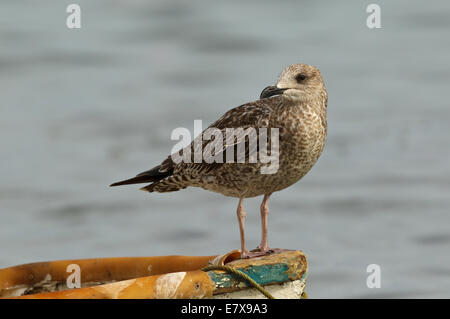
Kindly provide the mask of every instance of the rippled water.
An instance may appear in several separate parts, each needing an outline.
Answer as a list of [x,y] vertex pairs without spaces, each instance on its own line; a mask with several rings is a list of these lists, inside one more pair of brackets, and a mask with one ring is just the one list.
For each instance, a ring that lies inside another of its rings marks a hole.
[[[450,77],[449,2],[379,1],[382,11],[382,29],[372,30],[365,27],[367,2],[297,2],[229,1],[218,4],[200,1],[77,1],[82,7],[82,29],[69,31],[65,26],[65,3],[58,1],[13,1],[0,3],[0,147],[0,267],[36,261],[73,258],[178,254],[205,255],[222,253],[239,247],[238,227],[235,212],[237,200],[198,189],[189,189],[176,193],[147,195],[133,186],[111,189],[106,185],[154,166],[167,156],[174,144],[169,135],[175,127],[193,128],[194,118],[210,124],[228,109],[257,98],[262,88],[273,83],[282,67],[299,61],[320,67],[329,93],[329,134],[325,151],[316,166],[300,183],[272,196],[270,204],[269,241],[271,246],[303,249],[309,258],[308,294],[312,297],[450,297],[450,142],[448,87]],[[259,242],[259,199],[246,200],[248,244],[251,248]],[[381,289],[366,288],[366,267],[373,263],[381,265]]]

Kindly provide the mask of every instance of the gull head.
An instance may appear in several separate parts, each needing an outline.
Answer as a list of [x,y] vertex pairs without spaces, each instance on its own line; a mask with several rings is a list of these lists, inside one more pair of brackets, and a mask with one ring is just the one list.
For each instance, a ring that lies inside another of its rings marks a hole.
[[313,66],[305,64],[295,64],[287,67],[282,71],[278,77],[277,85],[267,86],[261,93],[260,98],[269,98],[277,95],[281,95],[293,101],[304,101],[317,98],[326,93],[320,70]]

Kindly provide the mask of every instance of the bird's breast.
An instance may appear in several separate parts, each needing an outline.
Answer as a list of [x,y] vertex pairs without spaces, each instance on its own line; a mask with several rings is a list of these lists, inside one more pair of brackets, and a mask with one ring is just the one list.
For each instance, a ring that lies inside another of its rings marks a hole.
[[285,166],[285,169],[289,170],[296,178],[300,178],[309,171],[318,159],[323,150],[325,143],[327,129],[326,124],[326,113],[320,112],[320,108],[307,105],[303,105],[296,108],[292,108],[281,115],[285,118],[280,121],[280,166]]

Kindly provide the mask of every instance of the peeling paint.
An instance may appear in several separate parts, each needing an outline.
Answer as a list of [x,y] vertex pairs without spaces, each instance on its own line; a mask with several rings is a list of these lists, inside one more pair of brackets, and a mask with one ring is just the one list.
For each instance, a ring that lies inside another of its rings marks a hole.
[[176,297],[177,290],[186,275],[186,272],[176,272],[160,276],[156,281],[155,286],[155,298],[162,299],[168,299]]
[[132,279],[130,280],[126,280],[100,286],[96,287],[92,287],[96,290],[112,299],[118,299],[120,293],[125,289],[131,285],[136,281],[136,279]]
[[[252,259],[240,259],[227,264],[227,266],[230,266],[245,273],[260,285],[279,284],[306,278],[307,265],[306,258],[301,251],[288,251],[280,253]],[[248,287],[248,283],[232,274],[222,270],[207,271],[210,278],[215,285],[214,294],[239,290]]]

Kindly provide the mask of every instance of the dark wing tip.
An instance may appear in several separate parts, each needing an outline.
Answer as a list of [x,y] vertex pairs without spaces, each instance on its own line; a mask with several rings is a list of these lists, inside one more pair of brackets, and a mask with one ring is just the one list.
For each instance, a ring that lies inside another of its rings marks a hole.
[[115,182],[117,183],[110,184],[109,187],[119,186],[122,184],[119,182]]
[[137,176],[132,178],[114,183],[109,186],[111,187],[125,185],[134,184],[145,183],[154,181],[155,177],[151,176]]
[[131,184],[129,181],[130,180],[123,180],[125,181],[121,181],[113,183],[110,185],[109,186],[111,187],[124,185]]
[[143,183],[156,182],[172,174],[172,171],[164,172],[160,172],[159,170],[160,166],[157,166],[152,169],[145,172],[141,173],[134,177],[129,179],[113,183],[109,186],[111,187],[124,185],[135,184]]

